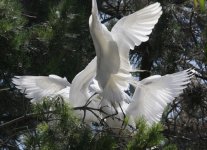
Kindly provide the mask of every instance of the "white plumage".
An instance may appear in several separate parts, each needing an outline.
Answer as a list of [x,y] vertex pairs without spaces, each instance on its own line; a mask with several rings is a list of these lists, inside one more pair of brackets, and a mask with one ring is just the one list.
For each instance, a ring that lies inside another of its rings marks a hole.
[[119,49],[120,56],[121,62],[120,71],[125,71],[123,72],[127,73],[132,70],[131,69],[129,62],[129,49],[133,50],[135,46],[139,46],[142,42],[146,42],[149,38],[148,35],[151,33],[154,26],[158,21],[158,20],[162,13],[160,3],[155,3],[142,9],[126,17],[124,17],[118,21],[112,29],[111,34],[112,32],[113,37],[117,44]]
[[119,103],[123,101],[130,102],[130,98],[128,96],[124,91],[128,88],[128,81],[131,77],[130,73],[131,69],[129,61],[129,53],[130,49],[134,49],[134,47],[139,45],[143,42],[147,41],[149,37],[147,35],[151,34],[152,29],[157,22],[159,18],[162,13],[160,4],[158,3],[153,4],[145,8],[119,20],[112,29],[111,33],[101,22],[98,17],[98,12],[97,7],[96,0],[92,0],[92,14],[89,20],[90,33],[91,33],[96,52],[97,58],[97,66],[96,77],[95,77],[98,82],[101,89],[103,90],[102,95],[104,99],[110,101],[114,106],[117,102]]
[[[74,107],[81,107],[87,104],[88,101],[95,91],[88,87],[91,85],[92,85],[96,86],[94,88],[98,85],[94,84],[93,83],[93,79],[95,76],[97,58],[95,57],[86,67],[86,68],[76,75],[72,82],[70,92],[71,93],[69,99],[70,104]],[[76,114],[80,117],[83,118],[81,117],[85,116],[84,121],[87,122],[96,121],[99,119],[95,116],[89,111],[84,112],[83,110],[76,110]],[[93,98],[87,107],[97,108],[97,109],[99,108],[100,100],[100,99]],[[96,111],[97,115],[99,115],[99,112]],[[83,114],[86,113],[85,115]]]
[[144,117],[150,125],[154,122],[158,122],[160,119],[164,110],[168,103],[172,102],[173,100],[181,94],[186,87],[186,85],[191,81],[189,80],[192,76],[192,74],[191,70],[185,70],[180,72],[163,76],[155,75],[142,80],[143,81],[138,81],[134,86],[136,87],[135,92],[132,98],[133,100],[131,104],[129,106],[126,111],[127,116],[131,116],[135,119],[140,117]]
[[[128,16],[124,17],[117,22],[110,32],[99,20],[97,5],[96,0],[92,0],[92,13],[89,19],[89,23],[90,31],[96,52],[96,56],[88,65],[85,69],[75,76],[71,85],[66,78],[62,78],[55,75],[50,75],[49,77],[37,76],[16,76],[12,81],[21,92],[26,94],[26,97],[31,98],[33,102],[39,100],[43,97],[48,96],[53,96],[59,94],[63,96],[74,107],[80,107],[85,105],[90,100],[92,102],[87,106],[98,109],[101,108],[109,115],[115,114],[115,118],[117,117],[121,119],[108,118],[106,121],[110,126],[120,126],[124,116],[125,115],[129,117],[129,123],[132,124],[140,117],[144,117],[150,125],[151,124],[160,120],[162,113],[167,104],[173,101],[175,97],[179,96],[190,81],[192,75],[191,70],[186,70],[169,75],[162,76],[156,75],[147,78],[141,81],[137,81],[132,77],[130,73],[132,71],[129,61],[129,51],[134,49],[135,46],[138,46],[149,39],[148,35],[150,34],[162,13],[161,7],[159,3],[155,3],[144,8]],[[87,111],[85,120],[88,122],[97,121],[97,117],[91,112]],[[130,84],[136,88],[132,98],[125,93],[126,90]],[[84,111],[76,110],[77,114],[82,118],[84,115]],[[103,118],[107,115],[96,112],[100,118]],[[93,96],[95,92],[99,95]]]
[[62,78],[56,75],[49,75],[48,77],[46,76],[14,76],[16,77],[12,79],[12,81],[16,86],[16,88],[20,89],[21,92],[26,94],[26,97],[33,99],[30,101],[35,102],[39,100],[44,97],[49,97],[57,95],[61,95],[63,98],[67,99],[69,98],[70,84],[67,80],[66,78]]

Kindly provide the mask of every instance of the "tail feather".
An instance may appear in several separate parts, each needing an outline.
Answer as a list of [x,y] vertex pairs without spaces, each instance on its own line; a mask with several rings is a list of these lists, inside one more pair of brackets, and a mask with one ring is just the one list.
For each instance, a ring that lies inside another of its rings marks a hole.
[[104,99],[105,99],[111,102],[112,103],[116,104],[117,103],[122,103],[124,101],[128,103],[131,102],[131,98],[130,97],[125,91],[128,87],[128,83],[127,80],[128,76],[127,78],[118,74],[114,75],[111,75],[111,76],[105,87],[104,87],[102,95]]

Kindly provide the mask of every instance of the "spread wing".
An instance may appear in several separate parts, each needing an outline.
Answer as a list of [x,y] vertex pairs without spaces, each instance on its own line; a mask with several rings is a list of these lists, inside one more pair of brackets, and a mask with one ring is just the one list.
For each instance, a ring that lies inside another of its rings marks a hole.
[[[91,97],[94,93],[95,92],[94,89],[98,89],[99,88],[97,84],[95,82],[93,85],[94,78],[96,74],[97,58],[96,56],[86,67],[84,67],[86,68],[76,75],[72,82],[71,86],[70,97],[69,97],[71,105],[74,107],[80,107],[86,105],[86,104],[90,98],[90,103],[88,103],[87,107],[97,108],[97,109],[99,108],[100,100],[93,97]],[[98,119],[91,111],[75,110],[76,114],[81,118],[84,118],[84,120],[85,122],[98,121]],[[95,112],[97,115],[100,113],[95,111]],[[93,84],[92,88],[91,89],[90,85]],[[84,117],[85,115],[85,118]]]
[[68,99],[69,97],[70,84],[67,80],[66,78],[62,78],[56,75],[51,75],[47,76],[15,76],[12,80],[12,81],[16,86],[16,88],[20,89],[21,94],[22,93],[25,93],[27,98],[31,98],[32,100],[32,102],[37,102],[36,101],[48,96],[62,95],[63,97]]
[[76,107],[85,105],[88,99],[93,93],[90,93],[89,88],[90,83],[91,83],[93,78],[95,77],[96,73],[97,57],[95,57],[86,67],[86,68],[77,74],[73,80],[71,85],[71,89],[70,93],[71,93],[69,98],[72,105],[72,106]]
[[192,74],[191,70],[185,70],[180,72],[163,76],[162,76],[157,75],[149,77],[139,82],[138,83],[133,97],[133,101],[129,106],[127,109],[127,114],[135,119],[139,118],[140,117],[144,117],[149,124],[151,124],[159,121],[161,117],[165,107],[166,107],[168,103],[172,102],[175,98],[181,94],[186,87],[186,86],[190,81],[191,76],[192,78]]
[[124,17],[117,22],[114,27],[113,27],[111,32],[114,40],[116,41],[118,46],[121,59],[121,69],[127,70],[125,69],[130,69],[129,60],[129,50],[131,49],[133,50],[135,46],[137,46],[146,41],[150,38],[148,36],[152,31],[152,30],[157,22],[162,13],[162,8],[158,2],[157,2],[146,7],[128,16]]

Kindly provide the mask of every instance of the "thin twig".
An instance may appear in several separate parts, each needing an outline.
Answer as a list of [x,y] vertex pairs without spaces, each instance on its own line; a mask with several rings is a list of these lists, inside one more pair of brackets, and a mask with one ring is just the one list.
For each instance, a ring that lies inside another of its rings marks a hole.
[[22,15],[27,17],[30,18],[35,18],[36,20],[37,16],[34,16],[22,13]]
[[2,88],[4,89],[0,89],[0,93],[2,91],[6,91],[10,89],[11,88]]
[[39,113],[35,113],[25,114],[25,115],[14,119],[9,121],[2,124],[0,124],[0,129],[13,124],[21,121],[29,118],[37,117],[39,115],[51,113],[55,112],[53,111],[47,111],[49,112]]

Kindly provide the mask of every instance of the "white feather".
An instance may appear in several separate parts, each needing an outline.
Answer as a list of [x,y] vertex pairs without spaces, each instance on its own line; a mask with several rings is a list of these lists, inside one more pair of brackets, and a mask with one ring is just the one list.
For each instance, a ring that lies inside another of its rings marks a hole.
[[[70,95],[69,100],[70,98],[70,104],[74,107],[80,107],[85,106],[97,109],[99,108],[100,100],[94,96],[95,97],[90,97],[97,91],[92,91],[94,90],[93,87],[90,91],[90,88],[89,88],[91,84],[96,85],[92,83],[92,81],[96,74],[96,67],[97,57],[95,57],[86,67],[86,68],[76,75],[72,82],[70,91]],[[85,117],[84,120],[86,122],[98,121],[98,119],[93,113],[88,110],[84,111],[80,109],[75,111],[77,115],[81,118]],[[97,111],[95,111],[96,114],[100,117],[101,117],[99,112]],[[86,104],[90,101],[90,102],[87,106]],[[97,88],[99,88],[98,86]]]
[[120,58],[121,58],[120,62],[121,62],[120,66],[120,70],[123,71],[127,71],[131,70],[130,64],[129,61],[129,50],[131,49],[133,50],[135,46],[138,46],[143,42],[147,41],[149,37],[147,36],[151,33],[154,26],[158,21],[158,20],[162,13],[160,3],[154,3],[128,16],[124,17],[118,21],[112,29],[111,33],[112,33],[113,38],[116,42],[118,46]]
[[[71,84],[64,78],[54,75],[50,75],[49,77],[41,76],[16,76],[12,81],[21,92],[26,94],[26,97],[31,98],[33,102],[36,102],[43,97],[48,96],[60,95],[67,99],[69,98],[72,107],[80,107],[84,106],[98,109],[101,107],[109,115],[117,113],[114,118],[108,118],[104,120],[111,126],[121,126],[123,122],[115,118],[124,119],[125,113],[129,118],[129,123],[135,127],[136,119],[143,116],[149,124],[151,124],[160,120],[162,113],[167,104],[173,101],[175,97],[182,93],[191,78],[191,70],[187,70],[169,75],[161,76],[157,75],[149,77],[141,81],[132,81],[130,71],[132,71],[129,61],[129,51],[149,39],[149,35],[157,22],[162,13],[161,7],[159,3],[155,3],[144,8],[128,16],[124,17],[117,22],[110,32],[100,21],[98,17],[98,10],[96,0],[92,0],[92,14],[89,19],[90,32],[92,37],[96,52],[96,56],[88,65],[85,69],[76,75]],[[97,121],[97,119],[107,115],[105,114],[101,114],[97,111],[93,111],[99,117],[97,118],[91,111],[75,110],[81,119],[85,116],[85,122]],[[125,92],[129,85],[129,83],[136,87],[132,100]],[[93,96],[94,93],[98,93],[98,95]]]
[[191,70],[185,70],[180,72],[163,76],[155,75],[142,80],[142,81],[137,82],[135,92],[132,99],[133,99],[132,103],[129,104],[129,106],[126,111],[127,115],[134,118],[135,120],[141,117],[145,118],[149,124],[155,123],[159,121],[161,117],[165,107],[167,106],[167,104],[171,102],[183,92],[183,89],[185,89],[187,84],[189,83],[192,76]]
[[12,81],[21,92],[26,94],[26,97],[32,99],[32,102],[36,102],[36,101],[41,99],[44,97],[59,95],[63,96],[64,98],[68,100],[69,96],[70,84],[67,80],[66,78],[62,78],[58,76],[54,75],[51,75],[47,76],[15,76],[12,80]]
[[96,52],[97,57],[97,61],[96,80],[98,81],[99,87],[103,90],[102,95],[104,100],[107,100],[114,104],[118,102],[119,103],[125,100],[129,103],[130,99],[124,91],[123,89],[128,88],[128,78],[131,77],[129,71],[131,68],[129,62],[129,50],[134,48],[135,45],[139,45],[140,43],[148,40],[148,36],[151,32],[154,25],[158,20],[162,12],[161,8],[159,3],[156,3],[149,6],[128,16],[124,17],[116,23],[111,32],[101,23],[98,17],[98,12],[97,7],[96,0],[92,0],[92,14],[89,19],[89,23],[90,31],[92,37]]

